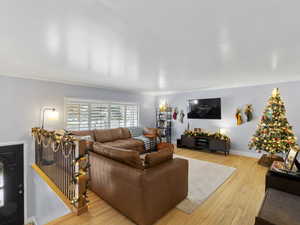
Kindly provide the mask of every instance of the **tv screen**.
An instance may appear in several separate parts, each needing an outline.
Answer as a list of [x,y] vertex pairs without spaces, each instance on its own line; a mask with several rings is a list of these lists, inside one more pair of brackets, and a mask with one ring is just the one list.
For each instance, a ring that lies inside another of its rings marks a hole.
[[221,119],[221,98],[212,98],[208,99],[195,99],[189,100],[189,107],[188,118],[191,119]]

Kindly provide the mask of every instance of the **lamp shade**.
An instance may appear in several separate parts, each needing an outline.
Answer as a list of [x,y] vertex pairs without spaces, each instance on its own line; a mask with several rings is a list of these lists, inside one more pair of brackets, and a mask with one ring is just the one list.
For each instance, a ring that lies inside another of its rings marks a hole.
[[50,107],[43,107],[41,111],[41,122],[42,126],[40,127],[44,128],[45,121],[54,121],[59,119],[59,115],[58,111],[54,108]]
[[51,120],[55,121],[59,119],[59,112],[54,109],[55,110],[49,110],[45,111],[45,114],[47,115],[45,115],[47,120]]

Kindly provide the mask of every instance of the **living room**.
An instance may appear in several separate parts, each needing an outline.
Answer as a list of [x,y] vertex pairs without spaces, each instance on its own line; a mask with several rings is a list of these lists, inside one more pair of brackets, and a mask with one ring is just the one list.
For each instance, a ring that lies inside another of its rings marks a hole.
[[144,225],[157,224],[250,225],[254,224],[291,225],[299,224],[300,176],[297,138],[300,134],[299,104],[297,91],[300,86],[299,63],[299,17],[298,13],[299,3],[273,0],[267,2],[255,1],[242,2],[234,0],[224,2],[210,1],[125,1],[91,0],[29,1],[3,0],[0,9],[1,34],[0,39],[0,106],[0,225],[85,224],[135,224]]

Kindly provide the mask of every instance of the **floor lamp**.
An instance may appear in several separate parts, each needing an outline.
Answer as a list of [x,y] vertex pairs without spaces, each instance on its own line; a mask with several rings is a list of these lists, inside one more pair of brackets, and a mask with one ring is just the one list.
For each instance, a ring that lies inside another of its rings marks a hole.
[[43,107],[41,111],[41,118],[42,124],[41,128],[44,129],[45,120],[45,116],[47,113],[47,118],[51,120],[58,120],[58,112],[55,108],[51,107]]

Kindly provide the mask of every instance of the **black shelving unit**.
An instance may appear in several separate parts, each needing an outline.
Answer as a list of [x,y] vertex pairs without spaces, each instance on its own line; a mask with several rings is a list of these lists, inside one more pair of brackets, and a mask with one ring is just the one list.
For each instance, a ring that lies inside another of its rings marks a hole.
[[162,142],[166,142],[171,143],[172,119],[172,109],[170,108],[166,109],[168,110],[161,112],[158,108],[156,111],[156,128],[158,128],[160,132],[162,140]]

